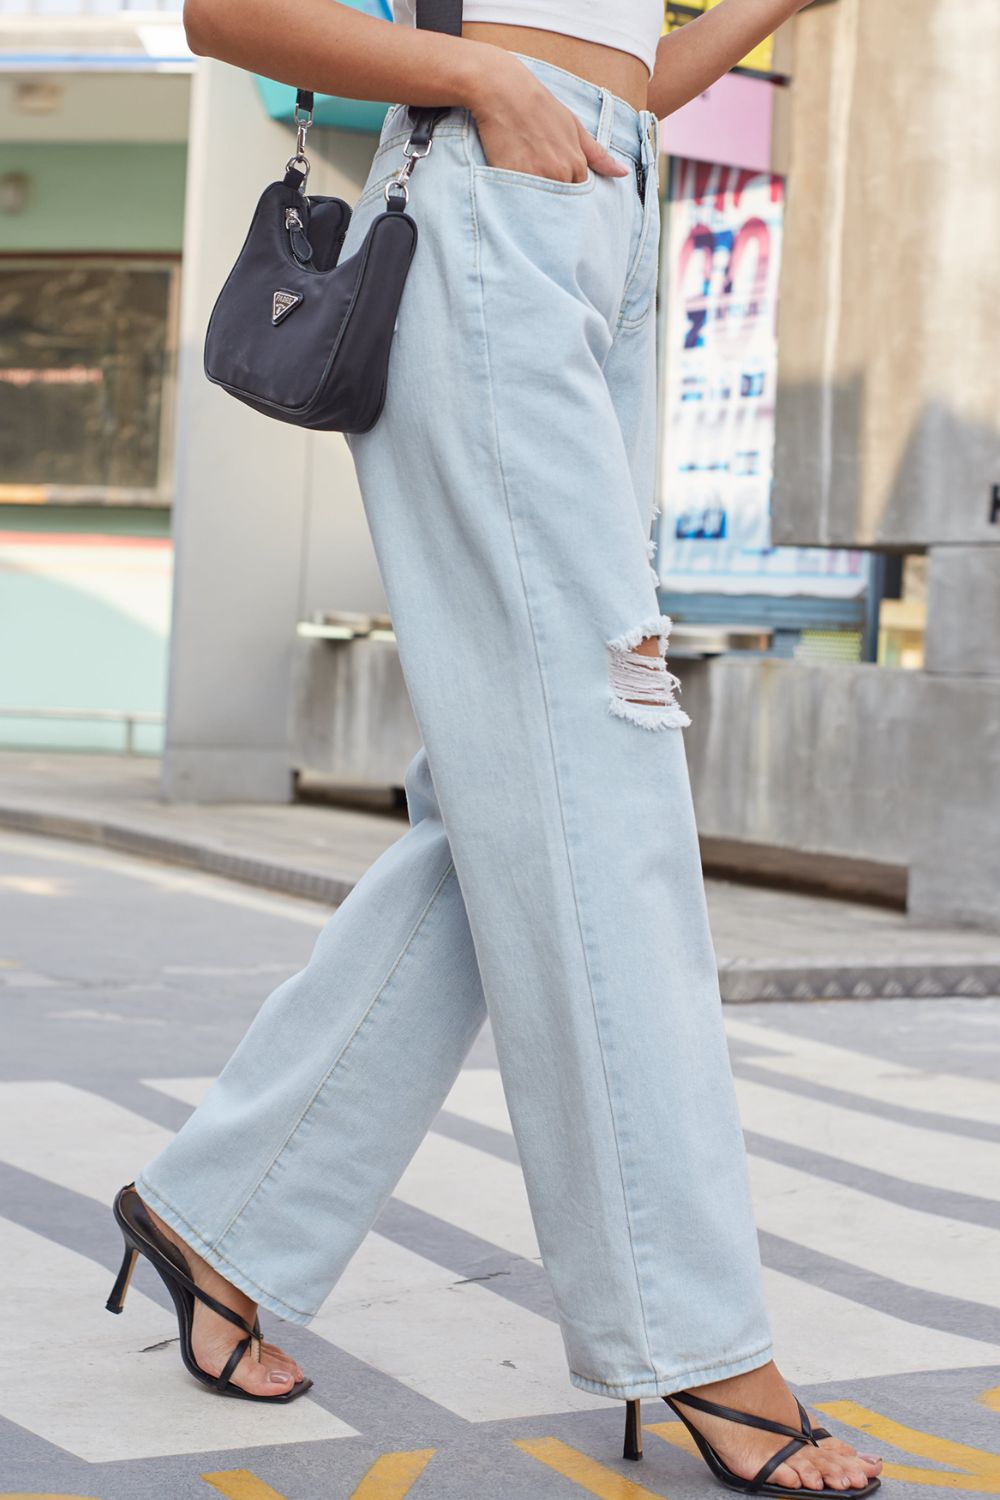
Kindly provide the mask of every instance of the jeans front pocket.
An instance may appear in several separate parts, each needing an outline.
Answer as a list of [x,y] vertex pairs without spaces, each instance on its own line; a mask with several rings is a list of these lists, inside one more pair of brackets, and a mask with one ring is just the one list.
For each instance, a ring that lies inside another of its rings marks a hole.
[[579,182],[566,182],[512,169],[496,167],[485,162],[475,164],[474,169],[477,175],[516,186],[524,186],[565,196],[579,196],[593,191],[595,174],[589,167],[587,177]]
[[568,196],[581,196],[593,191],[596,175],[592,168],[588,167],[586,177],[580,182],[568,182],[518,170],[496,166],[487,161],[480,137],[470,113],[471,128],[468,133],[469,150],[475,174],[483,179]]

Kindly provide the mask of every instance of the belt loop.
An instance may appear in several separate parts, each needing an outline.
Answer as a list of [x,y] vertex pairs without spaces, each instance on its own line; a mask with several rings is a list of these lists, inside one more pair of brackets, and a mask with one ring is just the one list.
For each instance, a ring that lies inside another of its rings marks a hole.
[[652,111],[643,110],[646,144],[648,149],[650,166],[655,169],[658,160],[660,131],[658,118]]
[[601,107],[595,138],[600,145],[607,148],[612,138],[614,123],[614,97],[610,90],[600,87]]

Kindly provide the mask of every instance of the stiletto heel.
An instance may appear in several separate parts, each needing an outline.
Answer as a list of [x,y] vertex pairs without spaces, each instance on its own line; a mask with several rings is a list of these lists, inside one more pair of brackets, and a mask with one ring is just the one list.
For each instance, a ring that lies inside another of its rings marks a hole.
[[641,1460],[643,1455],[642,1442],[641,1415],[641,1402],[637,1399],[626,1401],[626,1419],[623,1454],[623,1459],[635,1461]]
[[[145,1256],[160,1276],[170,1294],[178,1317],[181,1357],[190,1374],[217,1393],[240,1399],[282,1404],[298,1398],[313,1385],[309,1378],[298,1381],[282,1394],[265,1396],[246,1391],[230,1382],[247,1349],[256,1346],[259,1359],[260,1327],[256,1316],[252,1326],[231,1309],[200,1288],[191,1277],[187,1262],[179,1249],[155,1226],[133,1184],[127,1184],[116,1196],[112,1210],[126,1246],[121,1268],[106,1306],[110,1312],[121,1313],[138,1254]],[[210,1375],[197,1364],[193,1353],[192,1334],[196,1300],[200,1301],[243,1333],[218,1376]]]
[[[865,1486],[836,1489],[823,1488],[816,1490],[767,1482],[771,1474],[800,1448],[831,1436],[827,1428],[813,1427],[805,1409],[796,1398],[801,1424],[799,1431],[785,1424],[718,1404],[686,1392],[677,1392],[662,1397],[689,1431],[702,1457],[717,1480],[729,1488],[752,1494],[783,1497],[790,1494],[830,1500],[840,1496],[844,1500],[860,1500],[880,1487],[880,1479],[874,1476]],[[744,1479],[735,1474],[701,1432],[678,1407],[678,1402],[729,1420],[789,1437],[790,1441],[764,1463],[753,1479]],[[642,1459],[642,1447],[640,1401],[627,1400],[623,1458],[634,1460]]]
[[139,1252],[126,1241],[126,1247],[123,1262],[106,1305],[107,1310],[118,1315],[123,1311],[124,1303]]

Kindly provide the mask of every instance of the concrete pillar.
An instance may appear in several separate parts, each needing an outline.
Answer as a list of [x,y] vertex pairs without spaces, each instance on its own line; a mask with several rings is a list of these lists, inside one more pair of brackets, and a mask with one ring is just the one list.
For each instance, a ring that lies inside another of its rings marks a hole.
[[[338,433],[311,433],[258,414],[206,381],[202,365],[205,331],[212,306],[242,243],[257,199],[268,182],[280,177],[294,146],[294,133],[266,117],[251,76],[216,60],[201,58],[193,81],[181,299],[174,526],[175,576],[166,741],[161,795],[168,801],[289,801],[288,698],[296,620],[319,608],[384,612],[385,602],[347,445]],[[314,129],[309,133],[310,191],[356,199],[375,148],[372,135]]]
[[[995,76],[1000,44],[1000,11],[995,0],[969,0],[947,7],[934,0],[840,0],[803,10],[797,22],[790,110],[792,139],[779,320],[779,361],[772,535],[775,543],[930,550],[926,670],[907,685],[908,724],[893,726],[876,692],[872,708],[878,728],[904,774],[910,911],[922,920],[1000,926],[1000,421],[1000,374],[993,313],[1000,299],[1000,261],[989,249],[1000,241],[1000,194],[983,188],[1000,176],[1000,99]],[[855,777],[885,774],[877,759],[855,765]]]
[[909,908],[914,916],[925,921],[968,923],[1000,930],[1000,545],[990,546],[940,546],[930,550],[925,690],[911,762],[914,837],[910,863]]
[[790,109],[792,142],[781,281],[773,541],[799,545],[910,547],[1000,540],[993,491],[1000,479],[1000,362],[997,358],[995,309],[1000,302],[1000,192],[1000,91],[996,87],[1000,10],[995,0],[876,0],[838,0],[804,10],[797,19]]

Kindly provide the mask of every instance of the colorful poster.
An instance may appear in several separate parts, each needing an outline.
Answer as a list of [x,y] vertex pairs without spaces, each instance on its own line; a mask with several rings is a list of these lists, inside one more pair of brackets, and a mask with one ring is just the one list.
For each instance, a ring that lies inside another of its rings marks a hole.
[[864,593],[867,571],[863,552],[770,545],[770,494],[772,481],[777,350],[776,328],[784,193],[784,179],[770,173],[675,159],[668,208],[665,265],[666,334],[661,491],[658,560],[661,586],[669,592],[790,595],[849,598]]

